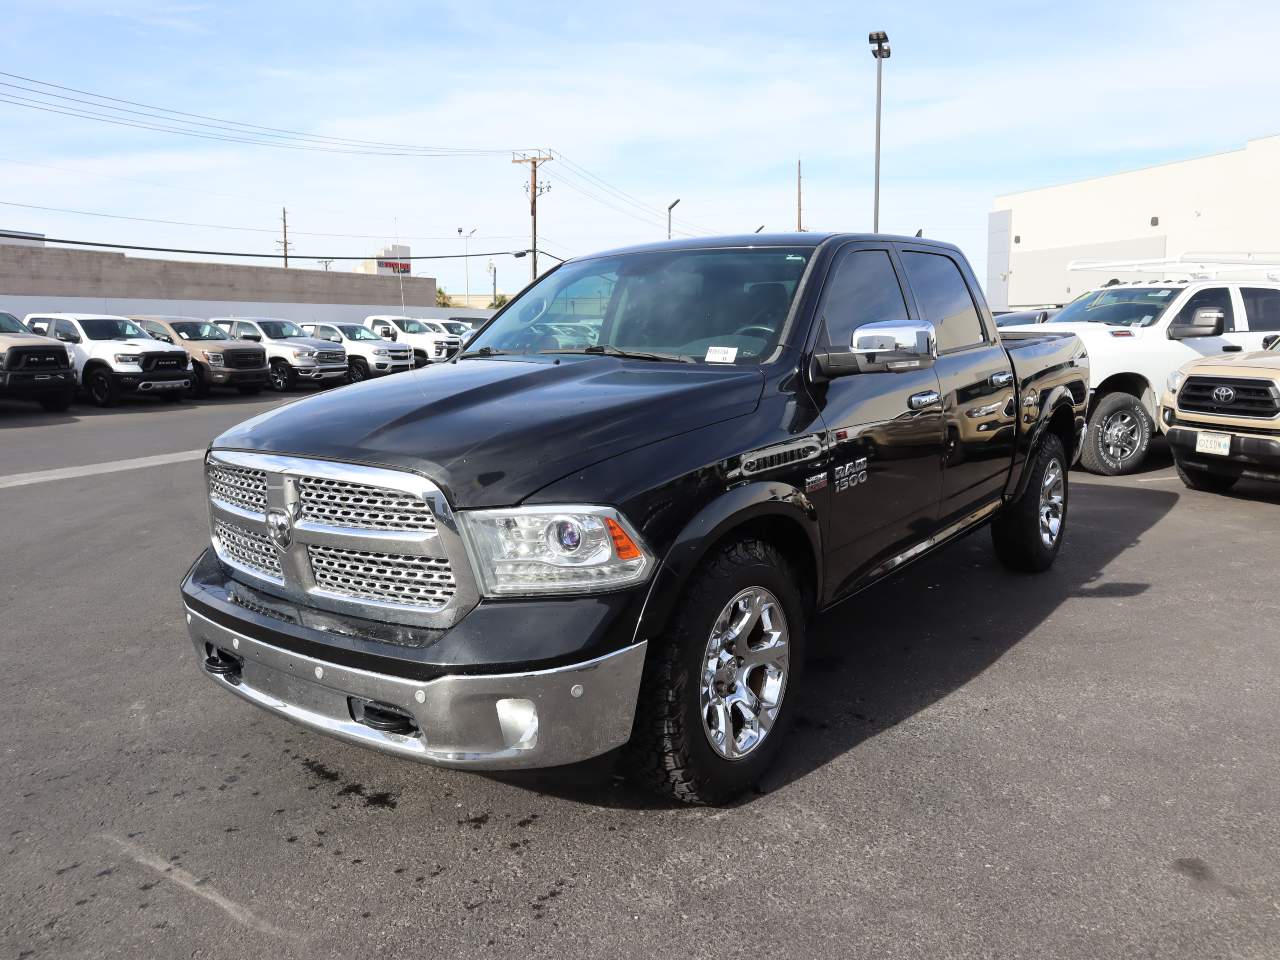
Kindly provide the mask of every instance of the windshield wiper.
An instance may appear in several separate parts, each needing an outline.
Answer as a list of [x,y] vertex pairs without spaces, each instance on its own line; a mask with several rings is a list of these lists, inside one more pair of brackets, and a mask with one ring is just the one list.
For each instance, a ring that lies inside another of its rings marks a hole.
[[483,346],[474,351],[469,351],[458,354],[458,358],[488,357],[506,355],[511,352],[495,349],[489,346]]
[[675,354],[665,354],[624,350],[607,344],[596,344],[580,350],[553,350],[541,352],[552,354],[572,354],[601,355],[619,358],[661,362],[676,362],[689,363],[694,361],[684,356]]

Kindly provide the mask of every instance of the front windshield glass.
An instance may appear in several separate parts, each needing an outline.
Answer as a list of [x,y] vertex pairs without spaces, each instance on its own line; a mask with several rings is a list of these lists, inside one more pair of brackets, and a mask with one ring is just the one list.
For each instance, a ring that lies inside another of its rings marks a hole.
[[401,331],[411,334],[427,334],[431,332],[426,326],[417,320],[409,318],[393,318],[393,322],[398,326]]
[[1086,293],[1068,305],[1052,319],[1055,323],[1078,322],[1095,322],[1113,325],[1146,327],[1156,323],[1165,310],[1174,300],[1182,287],[1113,287]]
[[449,333],[460,336],[470,331],[469,325],[455,321],[442,321],[441,323]]
[[141,327],[124,318],[87,318],[80,321],[87,337],[91,340],[99,341],[135,338],[140,339],[153,339]]
[[285,321],[259,321],[258,325],[269,339],[280,339],[305,337],[306,335],[299,326],[291,322]]
[[485,352],[526,354],[555,352],[598,353],[622,351],[676,359],[756,364],[773,350],[779,341],[796,290],[812,253],[812,248],[762,247],[751,248],[660,250],[572,262],[539,280],[468,345],[467,356]]
[[5,333],[29,333],[30,331],[13,316],[7,313],[0,312],[0,332]]
[[228,334],[214,324],[202,321],[170,322],[171,327],[183,340],[199,341],[228,340],[232,339]]
[[347,339],[355,341],[381,341],[382,338],[367,328],[354,324],[349,325],[339,325],[338,329]]

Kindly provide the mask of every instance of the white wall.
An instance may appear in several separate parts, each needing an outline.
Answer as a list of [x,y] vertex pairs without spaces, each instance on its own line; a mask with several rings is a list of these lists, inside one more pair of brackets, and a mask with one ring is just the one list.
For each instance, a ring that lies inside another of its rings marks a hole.
[[0,291],[0,311],[11,313],[21,319],[31,313],[75,312],[120,315],[176,315],[206,318],[217,316],[262,316],[292,320],[296,322],[360,322],[367,316],[377,314],[402,314],[417,317],[442,317],[454,316],[482,318],[490,316],[494,311],[462,308],[430,308],[410,306],[402,310],[399,304],[348,305],[344,304],[309,304],[232,301],[183,301],[175,300],[6,295]]
[[[1133,258],[1155,256],[1176,257],[1188,252],[1280,252],[1280,135],[1249,141],[1243,149],[1072,183],[997,197],[992,210],[1009,212],[1007,293],[1010,308],[1064,302],[1087,287],[1088,279],[1065,271],[1068,260],[1086,257]],[[1003,242],[1003,231],[991,231],[989,243],[996,246]],[[989,249],[989,261],[1003,261],[1004,251]],[[1124,275],[1121,279],[1138,279],[1138,275]]]

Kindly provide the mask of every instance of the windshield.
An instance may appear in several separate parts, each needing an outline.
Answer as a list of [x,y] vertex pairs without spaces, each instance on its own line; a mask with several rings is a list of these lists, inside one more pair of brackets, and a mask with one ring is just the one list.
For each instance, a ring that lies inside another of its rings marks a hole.
[[339,325],[338,329],[347,339],[355,341],[381,341],[382,338],[367,328],[353,324],[348,325]]
[[259,321],[258,325],[262,330],[265,336],[271,339],[299,338],[307,336],[299,326],[291,322],[285,321]]
[[467,356],[482,352],[542,353],[553,352],[638,352],[663,358],[753,364],[769,354],[779,341],[795,292],[812,253],[812,248],[762,247],[729,249],[661,250],[573,262],[547,275],[510,306],[468,346]]
[[141,327],[126,319],[101,317],[81,319],[80,323],[87,337],[92,340],[99,341],[134,338],[139,339],[153,339]]
[[460,336],[470,332],[470,326],[464,323],[455,321],[442,321],[441,324],[449,333]]
[[1096,322],[1114,325],[1146,327],[1155,323],[1181,290],[1177,287],[1127,287],[1123,288],[1107,288],[1086,293],[1068,305],[1052,319],[1055,323],[1078,322]]
[[411,334],[429,334],[431,331],[419,321],[408,318],[393,318],[393,322],[398,326],[401,331]]
[[30,331],[13,316],[7,313],[0,312],[0,333],[29,333]]
[[227,340],[233,339],[220,328],[211,323],[200,321],[185,321],[183,322],[171,322],[170,326],[178,336],[185,340],[198,341]]

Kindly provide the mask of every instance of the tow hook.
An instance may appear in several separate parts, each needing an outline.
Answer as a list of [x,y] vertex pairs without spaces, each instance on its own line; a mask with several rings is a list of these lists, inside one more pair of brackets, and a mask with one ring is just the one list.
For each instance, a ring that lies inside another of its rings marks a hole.
[[206,671],[212,675],[222,677],[230,683],[239,685],[243,663],[242,659],[219,648],[210,646],[205,646],[208,653],[203,665]]
[[380,732],[411,736],[418,734],[418,724],[411,715],[397,707],[387,704],[355,697],[349,697],[349,706],[353,720]]

